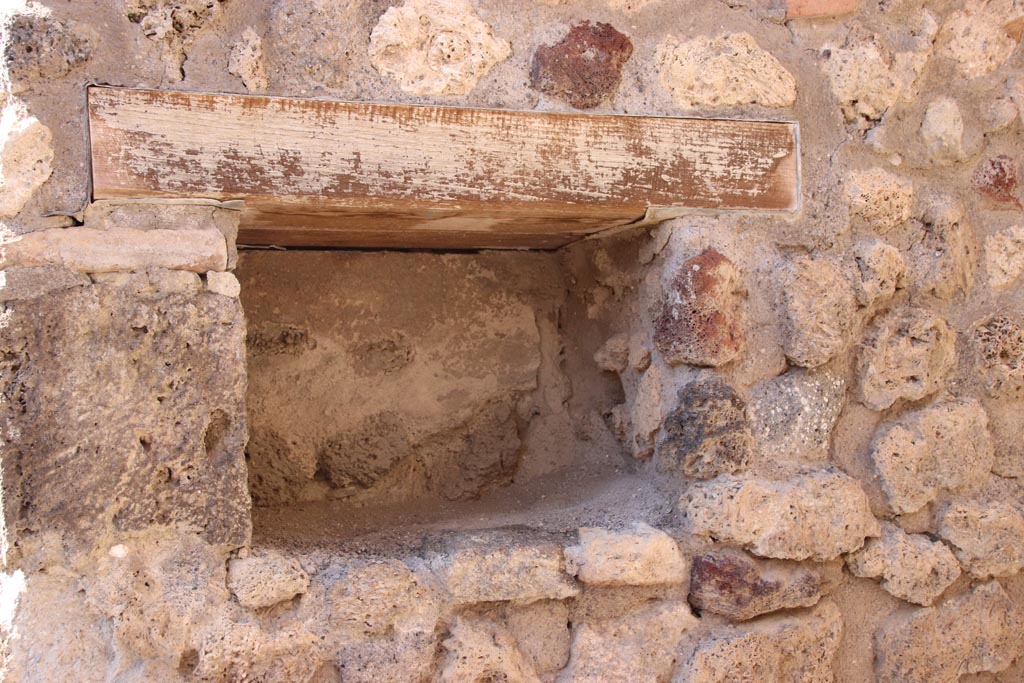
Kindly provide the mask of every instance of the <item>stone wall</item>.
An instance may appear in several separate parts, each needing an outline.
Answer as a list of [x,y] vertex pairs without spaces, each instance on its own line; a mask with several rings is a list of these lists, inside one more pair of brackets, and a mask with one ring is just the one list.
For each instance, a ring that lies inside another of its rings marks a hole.
[[[0,304],[0,488],[3,518],[0,630],[5,681],[607,682],[997,683],[1024,680],[1024,191],[1018,185],[1024,146],[1024,8],[1018,0],[524,0],[290,0],[44,0],[3,9],[4,103],[0,124]],[[277,252],[237,249],[238,212],[205,200],[89,203],[83,85],[89,84],[541,110],[790,120],[800,122],[802,207],[797,213],[695,215],[546,253]]]

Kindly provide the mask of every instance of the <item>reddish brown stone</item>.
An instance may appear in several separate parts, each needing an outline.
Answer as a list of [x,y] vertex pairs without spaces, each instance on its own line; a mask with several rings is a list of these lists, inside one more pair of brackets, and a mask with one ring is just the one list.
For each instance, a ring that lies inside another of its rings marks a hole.
[[578,109],[593,108],[612,95],[620,83],[622,67],[634,51],[630,39],[605,22],[592,25],[588,20],[571,27],[567,36],[560,43],[540,46],[535,53],[531,69],[531,86],[547,95],[563,99]]
[[684,262],[672,279],[664,296],[660,312],[654,323],[654,343],[667,362],[674,365],[685,363],[702,366],[719,366],[737,357],[745,344],[739,310],[740,277],[732,262],[712,247]]
[[973,181],[975,188],[983,195],[998,202],[1013,204],[1019,208],[1024,208],[1017,196],[1018,182],[1018,176],[1017,165],[1014,159],[1005,155],[998,155],[981,163],[975,171]]
[[729,549],[718,549],[695,558],[692,565],[689,601],[695,608],[723,615],[734,620],[746,620],[762,614],[783,609],[811,606],[820,598],[822,579],[817,571],[791,562],[755,559],[740,551]]

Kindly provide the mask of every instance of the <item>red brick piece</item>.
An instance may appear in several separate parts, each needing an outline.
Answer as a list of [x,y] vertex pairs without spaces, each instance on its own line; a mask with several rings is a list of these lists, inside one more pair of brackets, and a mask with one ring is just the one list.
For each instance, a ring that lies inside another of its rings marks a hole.
[[1021,202],[1017,197],[1018,181],[1018,173],[1016,161],[1007,155],[999,155],[982,162],[974,172],[973,183],[976,189],[983,195],[998,202],[1013,204],[1019,208],[1023,208]]
[[744,337],[740,317],[740,276],[732,262],[712,247],[682,263],[665,292],[660,311],[654,323],[654,343],[667,362],[674,365],[685,363],[702,366],[719,366],[737,357],[744,346]]
[[621,80],[621,69],[633,52],[633,46],[629,38],[607,23],[592,24],[587,20],[571,27],[567,36],[555,45],[541,45],[535,53],[531,68],[531,86],[544,94],[562,99],[578,109],[587,109],[595,107],[613,95]]
[[858,0],[787,0],[787,18],[807,18],[835,16],[851,13],[856,10]]

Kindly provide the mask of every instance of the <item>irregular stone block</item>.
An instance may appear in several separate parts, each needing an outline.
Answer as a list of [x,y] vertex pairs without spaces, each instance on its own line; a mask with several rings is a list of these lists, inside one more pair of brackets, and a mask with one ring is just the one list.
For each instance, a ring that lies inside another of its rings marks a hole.
[[525,606],[509,606],[506,610],[505,623],[515,639],[519,650],[527,661],[538,674],[557,671],[565,667],[569,661],[571,643],[570,614],[567,604],[561,601],[550,600],[548,601],[537,601]]
[[900,400],[913,401],[923,399],[939,390],[956,362],[955,335],[945,320],[924,309],[908,308],[887,313],[876,320],[866,335],[858,361],[860,400],[871,410],[885,410]]
[[480,618],[458,617],[450,628],[450,634],[441,644],[448,653],[441,664],[440,683],[464,683],[468,681],[502,681],[508,683],[540,683],[540,680],[519,651],[511,634],[502,625]]
[[970,337],[976,367],[990,395],[997,396],[1020,397],[1024,392],[1024,327],[1021,323],[1006,316],[995,316],[974,324]]
[[165,76],[169,82],[178,82],[184,79],[184,65],[186,58],[186,50],[199,32],[219,16],[221,9],[221,0],[127,0],[124,4],[126,18],[131,22],[138,25],[143,35],[160,45],[165,66]]
[[850,337],[855,320],[856,302],[850,280],[835,262],[822,258],[798,257],[787,262],[782,270],[781,277],[784,341],[784,350],[788,359],[794,364],[812,368],[824,364],[843,350],[851,342]]
[[628,681],[632,683],[657,683],[666,679],[672,671],[677,646],[686,633],[700,625],[686,603],[663,601],[645,609],[616,618],[587,620],[575,628],[569,664],[557,678],[558,683],[608,683],[614,681]]
[[752,432],[763,461],[805,460],[822,461],[827,460],[832,431],[845,404],[846,383],[842,376],[831,371],[822,369],[812,371],[796,368],[754,387],[748,408]]
[[0,347],[6,360],[0,366],[7,406],[23,406],[0,413],[6,433],[20,436],[5,445],[3,493],[8,533],[16,537],[43,528],[63,533],[68,547],[89,546],[97,538],[162,526],[196,534],[211,544],[231,548],[246,545],[251,534],[243,448],[246,439],[244,321],[238,301],[204,293],[138,296],[125,288],[95,285],[61,291],[11,306],[11,324],[0,331]]
[[13,93],[17,94],[30,89],[35,85],[49,83],[59,79],[91,57],[93,47],[88,37],[77,25],[62,21],[48,14],[27,12],[14,16],[5,28],[9,37],[4,54]]
[[1021,202],[1018,196],[1019,176],[1016,160],[1006,155],[998,155],[980,162],[972,177],[973,186],[983,196],[997,203],[1008,204],[1022,208]]
[[873,445],[872,458],[890,505],[899,515],[916,512],[942,494],[963,493],[978,489],[988,480],[994,460],[994,449],[991,437],[987,429],[988,419],[980,403],[972,398],[939,403],[906,415],[880,432]]
[[383,14],[370,35],[369,55],[372,64],[380,73],[394,78],[403,91],[419,95],[460,95],[469,93],[492,67],[511,55],[510,42],[495,38],[489,26],[479,19],[470,0],[407,0],[402,6],[391,7]]
[[671,35],[657,48],[656,64],[663,86],[672,96],[677,105],[686,109],[721,109],[751,104],[776,108],[792,106],[796,101],[797,88],[795,79],[773,55],[760,47],[750,34],[743,32],[710,37],[704,36],[681,42]]
[[594,354],[594,362],[603,370],[622,374],[629,366],[630,347],[628,335],[623,334],[617,334],[608,339]]
[[851,218],[883,234],[908,221],[911,217],[914,195],[914,187],[911,180],[902,178],[881,168],[873,168],[849,173],[845,183],[845,189],[850,208]]
[[1012,576],[1024,569],[1024,514],[1010,504],[1000,502],[989,504],[977,501],[952,503],[942,512],[938,527],[938,535],[952,545],[955,553],[961,563],[974,578],[985,579],[992,577]]
[[425,681],[436,675],[437,657],[440,646],[440,638],[432,632],[422,633],[402,633],[365,639],[346,640],[339,644],[335,666],[337,677],[328,683],[379,683],[383,681]]
[[965,8],[948,15],[939,32],[937,39],[937,54],[955,61],[961,75],[971,79],[980,77],[995,71],[1009,58],[1017,43],[1003,28],[1004,18],[996,7],[989,10],[986,3],[968,3]]
[[240,284],[234,274],[227,272],[208,271],[206,274],[206,283],[208,291],[212,293],[233,298],[238,298],[241,290]]
[[901,79],[893,55],[875,40],[852,41],[839,45],[827,45],[824,54],[826,59],[823,68],[829,79],[832,91],[839,103],[847,121],[864,119],[870,121],[879,120],[889,108],[901,98],[906,87],[905,79]]
[[36,190],[49,179],[53,169],[52,164],[54,155],[51,131],[36,118],[29,115],[21,104],[11,104],[4,108],[0,120],[0,218],[14,217],[22,210]]
[[956,101],[949,97],[939,97],[931,102],[926,109],[920,130],[921,136],[932,162],[939,165],[949,165],[963,160],[966,156],[963,145],[964,127],[964,120]]
[[810,567],[784,561],[755,559],[741,551],[729,549],[716,549],[694,558],[691,571],[689,601],[697,609],[722,615],[737,621],[744,621],[773,611],[812,606],[821,598],[821,575]]
[[1024,271],[1024,225],[1017,225],[1009,228],[987,238],[985,242],[985,260],[989,283],[992,288],[998,290],[1006,289],[1013,285]]
[[197,294],[203,290],[202,284],[198,274],[192,272],[161,269],[158,268],[135,272],[122,272],[94,273],[90,274],[91,281],[96,284],[123,288],[132,294],[149,298],[155,296],[164,296],[170,294]]
[[791,616],[764,618],[749,626],[737,627],[723,634],[701,643],[688,661],[680,665],[671,683],[731,683],[735,681],[756,681],[760,683],[831,683],[834,679],[833,662],[841,640],[843,623],[839,610],[832,602],[825,602],[808,613]]
[[189,673],[197,680],[206,683],[225,683],[229,681],[259,681],[267,683],[291,683],[309,680],[320,666],[321,657],[320,638],[301,627],[291,627],[269,632],[252,623],[232,623],[221,620],[218,626],[213,628],[198,651],[198,662]]
[[272,606],[306,592],[309,585],[309,578],[296,559],[286,557],[276,552],[268,552],[264,554],[231,560],[228,564],[228,587],[242,606],[251,609],[260,609]]
[[787,481],[722,476],[708,482],[699,482],[690,486],[680,501],[686,527],[691,533],[714,538],[718,541],[743,546],[759,556],[786,559],[826,561],[860,548],[866,537],[880,535],[879,527],[869,508],[867,497],[856,480],[835,470],[821,470],[803,473]]
[[974,280],[976,247],[974,243],[973,232],[965,219],[965,209],[960,201],[950,196],[935,195],[926,197],[920,222],[915,224],[920,231],[909,251],[907,260],[908,268],[907,282],[918,292],[924,292],[939,298],[948,300],[956,294],[969,292]]
[[660,470],[679,473],[692,478],[710,479],[721,474],[730,474],[745,469],[749,463],[754,444],[747,418],[745,402],[731,387],[716,377],[689,383],[679,391],[677,406],[664,420],[665,438],[658,448],[658,466]]
[[263,57],[262,39],[251,27],[247,27],[239,41],[234,44],[229,55],[228,72],[241,79],[247,90],[254,93],[265,93],[269,86],[269,80]]
[[318,465],[316,454],[311,450],[292,445],[277,432],[265,427],[256,427],[251,432],[245,450],[249,489],[255,506],[265,506],[290,503],[300,499],[304,487],[314,478]]
[[903,288],[906,283],[906,265],[900,252],[896,247],[877,240],[866,240],[857,243],[854,247],[854,255],[858,272],[857,285],[855,292],[858,304],[873,311],[887,304],[894,296],[897,290]]
[[27,267],[13,266],[0,271],[0,303],[34,298],[65,289],[89,285],[92,282],[88,275],[55,266]]
[[397,559],[370,559],[352,558],[338,562],[320,574],[316,580],[326,585],[326,616],[332,632],[341,634],[349,640],[397,634],[433,633],[440,614],[440,593],[429,578],[422,576]]
[[595,107],[614,96],[621,80],[622,67],[632,54],[633,46],[629,38],[607,23],[592,24],[587,20],[572,26],[567,36],[554,45],[541,45],[535,52],[531,68],[531,87],[547,95],[563,99],[577,109],[587,109]]
[[586,584],[621,585],[651,585],[684,583],[689,573],[688,564],[674,540],[667,533],[638,522],[632,529],[620,531],[589,527],[579,528],[579,545],[567,547],[565,551],[566,570]]
[[971,592],[936,607],[916,609],[907,616],[897,615],[875,633],[876,671],[878,683],[949,683],[964,675],[985,672],[997,673],[1007,668],[1024,649],[1024,612],[1004,591],[997,581],[976,586]]
[[732,262],[712,247],[700,254],[681,263],[668,285],[664,294],[659,314],[654,323],[654,344],[669,364],[676,365],[684,363],[703,366],[720,366],[736,358],[742,351],[744,344],[740,307],[742,283],[738,272]]
[[0,266],[5,267],[12,265],[35,266],[55,265],[78,271],[96,273],[153,269],[160,268],[195,272],[222,271],[227,268],[227,250],[224,238],[220,231],[214,228],[191,230],[138,230],[125,228],[102,230],[87,228],[70,228],[39,231],[27,234],[8,244]]
[[[364,5],[357,3],[339,3],[328,0],[277,0],[271,4],[265,48],[269,64],[273,67],[276,80],[281,72],[295,82],[321,88],[338,89],[345,87],[353,66],[352,53],[357,42],[354,34],[358,33],[359,49],[366,50],[366,27],[371,18]],[[332,30],[310,30],[312,27],[331,27]]]
[[847,565],[855,576],[882,579],[881,587],[894,596],[912,603],[928,606],[961,575],[960,566],[952,552],[942,542],[930,540],[925,534],[908,534],[893,524],[887,522],[882,524],[882,537],[868,540],[863,549],[849,555],[846,560]]
[[434,551],[428,557],[428,564],[445,586],[454,605],[502,601],[525,604],[544,599],[562,599],[577,596],[579,588],[565,570],[563,558],[563,545],[552,538],[525,532],[482,532],[462,535],[447,542],[445,550],[441,552]]

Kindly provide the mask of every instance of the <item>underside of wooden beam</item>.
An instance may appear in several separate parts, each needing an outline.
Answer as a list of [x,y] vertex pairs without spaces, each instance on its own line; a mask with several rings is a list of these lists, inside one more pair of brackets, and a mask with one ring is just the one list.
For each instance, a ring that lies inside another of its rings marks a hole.
[[703,210],[795,211],[800,203],[797,128],[795,123],[551,113],[342,102],[91,87],[88,96],[94,199],[198,197],[246,202],[238,241],[242,244],[403,248],[551,248],[641,220],[649,207]]

